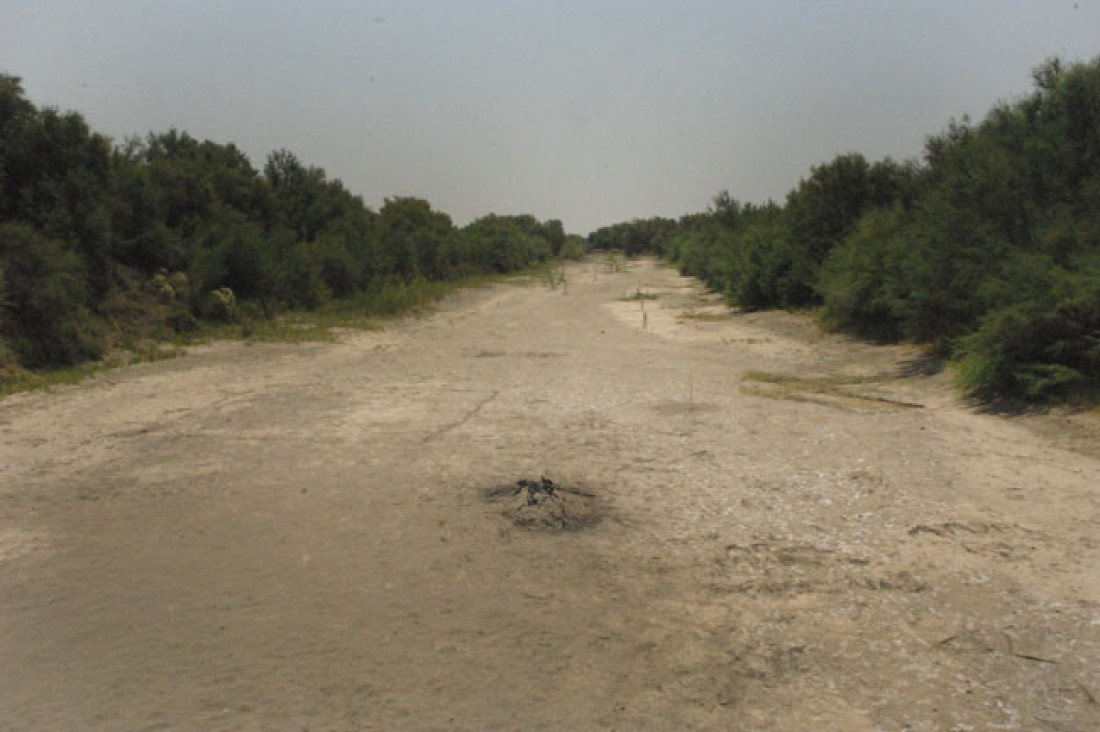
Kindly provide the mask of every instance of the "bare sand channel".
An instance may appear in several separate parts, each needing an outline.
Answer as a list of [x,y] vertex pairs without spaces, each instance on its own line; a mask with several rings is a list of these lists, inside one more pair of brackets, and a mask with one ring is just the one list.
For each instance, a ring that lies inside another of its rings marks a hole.
[[[567,267],[568,287],[502,285],[460,293],[430,315],[318,346],[217,344],[179,359],[104,373],[80,386],[0,400],[0,729],[12,730],[106,729],[727,730],[1100,730],[1100,473],[1094,417],[1007,417],[980,413],[957,400],[945,374],[928,374],[916,351],[821,335],[800,316],[778,313],[730,316],[694,282],[651,260],[614,274],[593,261]],[[565,488],[587,519],[566,532],[549,522],[522,526],[523,496],[488,497],[494,489],[543,474]]]

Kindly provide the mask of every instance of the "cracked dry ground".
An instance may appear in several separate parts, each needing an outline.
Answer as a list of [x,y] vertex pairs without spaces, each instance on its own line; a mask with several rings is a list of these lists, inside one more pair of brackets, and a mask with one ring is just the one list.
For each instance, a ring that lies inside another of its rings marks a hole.
[[[502,285],[462,293],[430,315],[320,346],[217,344],[176,360],[108,372],[81,386],[0,401],[0,727],[6,729],[395,729],[1100,730],[1100,476],[1094,415],[1007,418],[978,413],[957,401],[944,374],[928,374],[914,351],[819,335],[802,317],[779,313],[729,316],[693,282],[650,260],[613,274],[592,261],[567,267],[568,287]],[[592,495],[602,520],[582,531],[557,532],[517,529],[486,491],[540,474]]]

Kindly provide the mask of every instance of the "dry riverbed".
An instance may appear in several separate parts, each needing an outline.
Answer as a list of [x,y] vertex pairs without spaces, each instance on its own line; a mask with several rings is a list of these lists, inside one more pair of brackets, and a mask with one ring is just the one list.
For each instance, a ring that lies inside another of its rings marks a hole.
[[393,729],[1100,730],[1100,463],[1094,415],[1006,418],[969,409],[911,348],[873,346],[819,333],[800,316],[778,313],[730,315],[695,283],[650,260],[613,273],[592,262],[568,266],[566,287],[501,285],[457,294],[432,315],[318,346],[219,344],[174,360],[107,372],[82,385],[0,400],[0,729]]

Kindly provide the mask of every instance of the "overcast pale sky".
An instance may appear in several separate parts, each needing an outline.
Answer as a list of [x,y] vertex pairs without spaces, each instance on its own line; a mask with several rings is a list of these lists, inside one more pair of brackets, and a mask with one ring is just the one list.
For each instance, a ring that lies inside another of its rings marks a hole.
[[1012,99],[1028,90],[1030,69],[1050,55],[1085,61],[1100,54],[1100,0],[816,0],[587,0],[412,0],[323,2],[176,0],[0,0],[0,71],[21,76],[33,102],[82,112],[95,129],[116,138],[176,127],[202,139],[236,143],[260,169],[269,151],[283,147],[342,181],[374,208],[391,195],[421,195],[461,224],[486,213],[528,213],[563,220],[568,231],[581,234],[619,220],[702,210],[719,189],[747,201],[779,200],[814,165],[845,151],[899,158],[919,156],[925,137],[965,113],[978,118],[997,100]]

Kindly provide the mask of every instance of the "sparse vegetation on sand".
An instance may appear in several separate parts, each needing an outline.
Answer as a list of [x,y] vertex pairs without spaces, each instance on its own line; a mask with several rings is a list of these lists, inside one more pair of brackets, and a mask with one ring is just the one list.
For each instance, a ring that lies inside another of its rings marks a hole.
[[646,291],[639,286],[635,291],[621,298],[621,300],[626,302],[645,301],[649,301],[658,300],[660,296],[659,294]]

